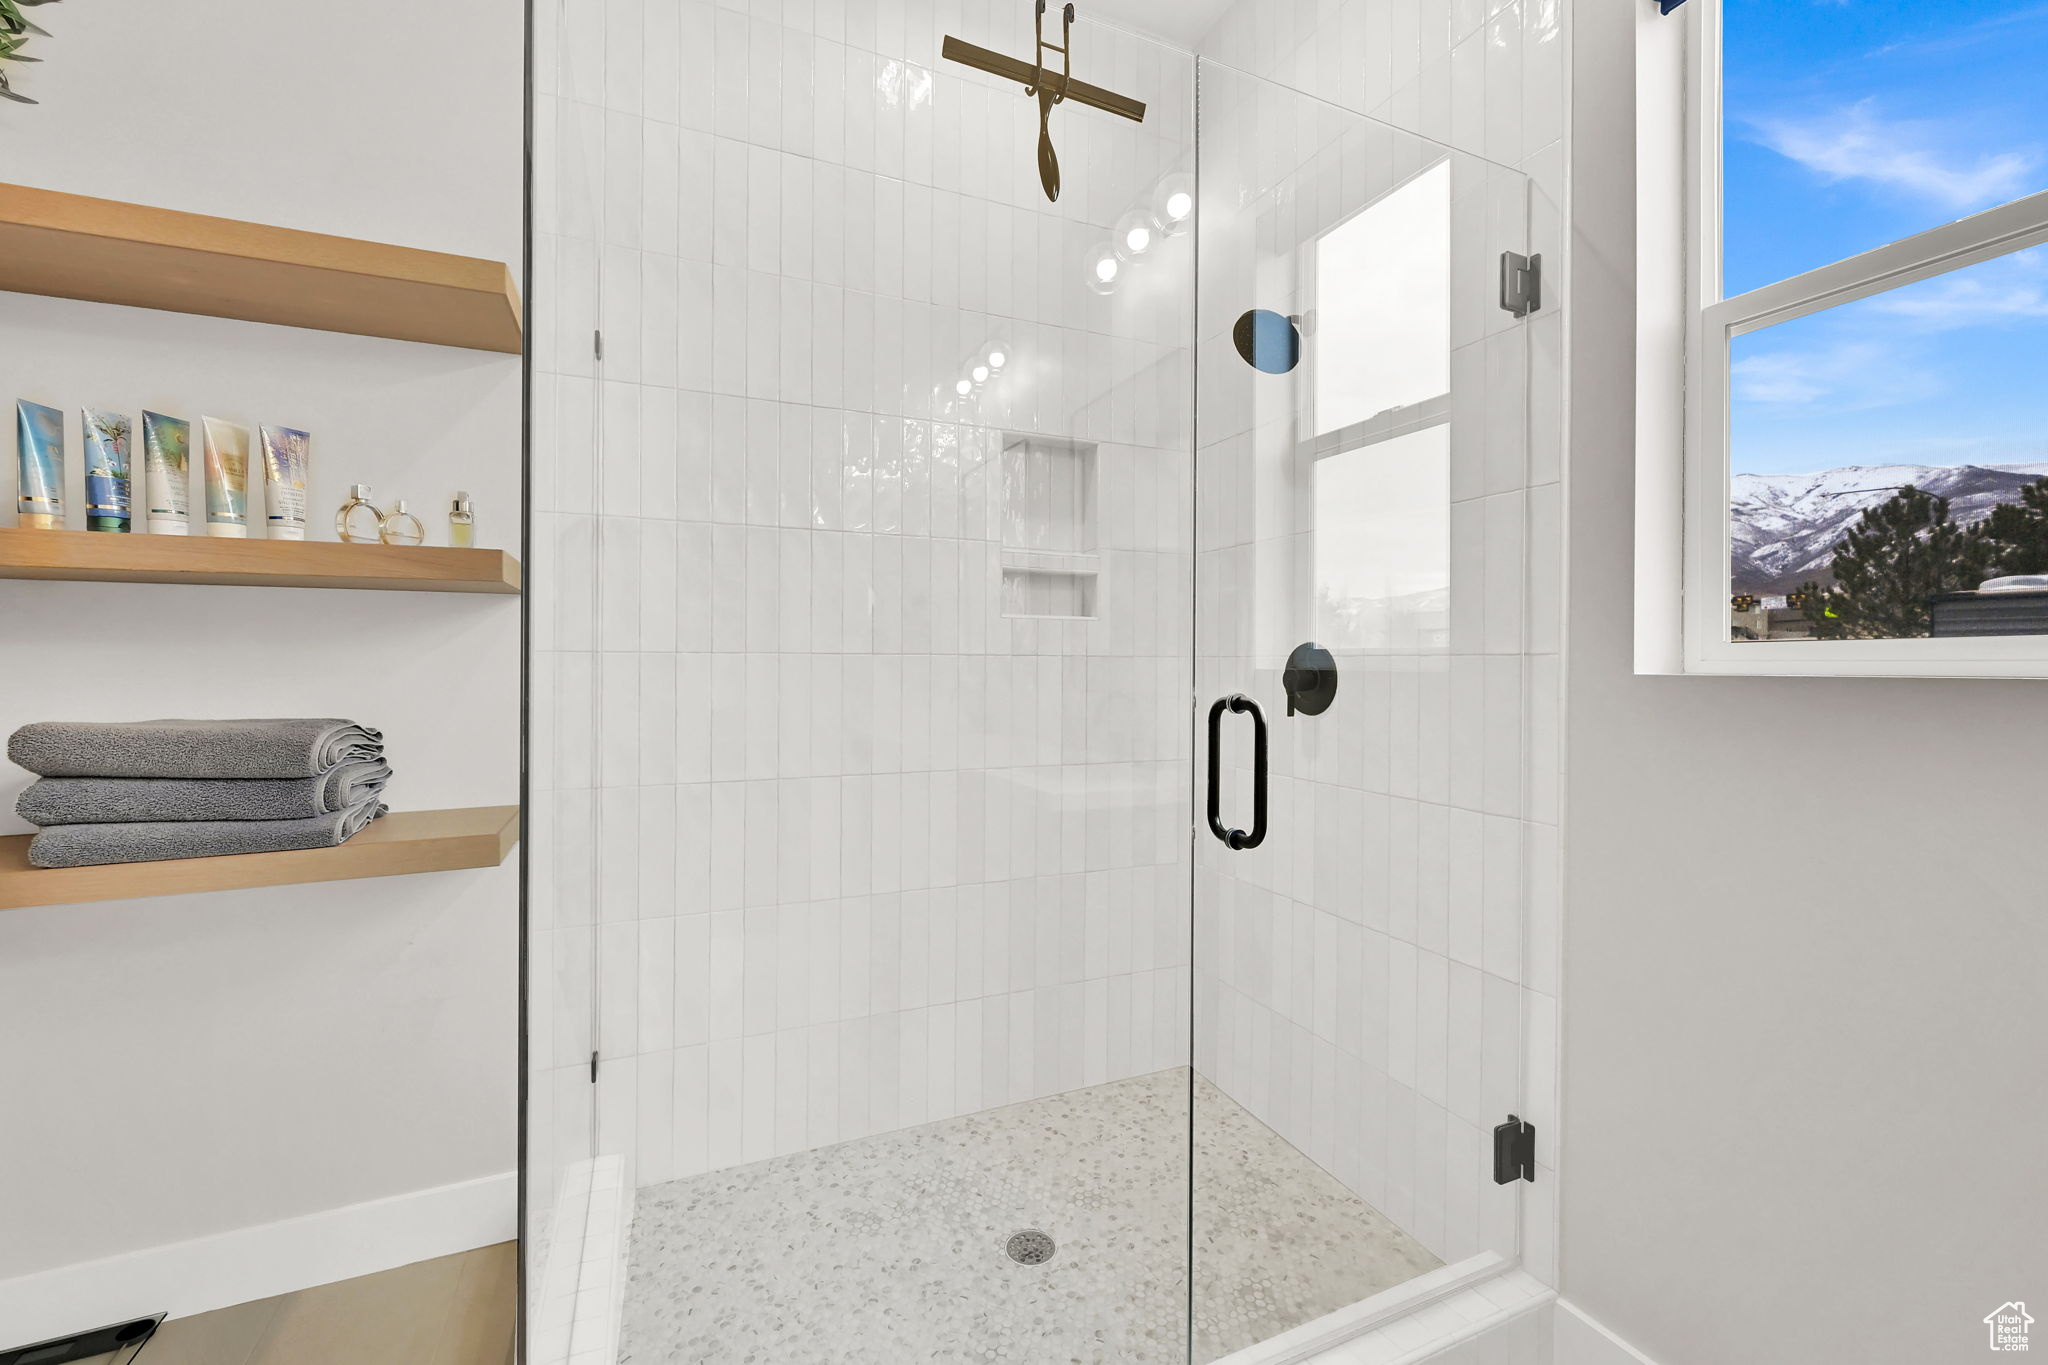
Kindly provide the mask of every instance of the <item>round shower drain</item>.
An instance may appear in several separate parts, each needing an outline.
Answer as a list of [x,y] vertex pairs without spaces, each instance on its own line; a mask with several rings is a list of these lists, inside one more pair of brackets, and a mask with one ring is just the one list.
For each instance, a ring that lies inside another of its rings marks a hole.
[[1042,1231],[1031,1229],[1013,1234],[1007,1241],[1006,1250],[1011,1259],[1021,1264],[1034,1266],[1044,1264],[1054,1256],[1055,1243],[1049,1235]]

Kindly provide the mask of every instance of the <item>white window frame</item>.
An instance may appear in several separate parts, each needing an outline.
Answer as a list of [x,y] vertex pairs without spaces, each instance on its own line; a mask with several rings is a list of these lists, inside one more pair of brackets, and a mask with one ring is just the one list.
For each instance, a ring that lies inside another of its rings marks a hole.
[[1777,676],[2048,677],[2048,635],[1867,641],[1730,641],[1730,543],[1729,356],[1735,337],[2048,242],[2048,191],[1726,299],[1722,298],[1720,0],[1690,0],[1670,16],[1642,0],[1638,20],[1638,438],[1636,666],[1638,672]]
[[[1452,422],[1451,353],[1446,347],[1446,389],[1410,404],[1388,408],[1329,431],[1318,433],[1317,365],[1321,363],[1319,350],[1308,346],[1306,333],[1303,339],[1304,382],[1297,386],[1296,430],[1306,434],[1295,442],[1295,475],[1309,491],[1311,506],[1319,462],[1356,453],[1436,427],[1449,428]],[[1323,239],[1440,166],[1456,174],[1448,151],[1359,208],[1341,218],[1301,244],[1297,273],[1301,283],[1302,304],[1311,320],[1317,318],[1319,251]],[[1304,638],[1313,637],[1317,629],[1316,610],[1315,556],[1312,550],[1296,571],[1306,576],[1296,599],[1310,603],[1310,619],[1303,624]],[[1416,652],[1412,648],[1390,645],[1383,648],[1345,648],[1350,655],[1398,655]],[[1446,310],[1456,307],[1455,261],[1447,263]],[[1447,199],[1446,232],[1457,211],[1455,197]],[[1311,539],[1324,533],[1322,525],[1314,524]],[[1450,547],[1447,539],[1445,567],[1449,568]]]

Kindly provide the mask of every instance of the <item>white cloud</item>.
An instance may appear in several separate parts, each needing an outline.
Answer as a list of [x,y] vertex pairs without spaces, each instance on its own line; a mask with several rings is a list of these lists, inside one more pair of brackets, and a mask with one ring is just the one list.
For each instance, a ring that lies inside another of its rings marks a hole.
[[1815,411],[1838,412],[1864,411],[1930,398],[1940,385],[1927,367],[1911,363],[1905,355],[1881,342],[1863,340],[1742,354],[1730,364],[1734,401],[1776,408],[1800,407]]
[[1873,297],[1865,306],[1873,312],[1907,321],[1923,331],[1944,331],[1992,323],[2048,318],[2048,251],[2036,247]]
[[1833,183],[1860,180],[1902,191],[1959,214],[2006,202],[2034,187],[2030,178],[2040,161],[2032,151],[2011,151],[1966,157],[1947,156],[1935,146],[1934,129],[1924,122],[1883,119],[1870,98],[1809,119],[1757,120],[1754,125],[1758,142]]

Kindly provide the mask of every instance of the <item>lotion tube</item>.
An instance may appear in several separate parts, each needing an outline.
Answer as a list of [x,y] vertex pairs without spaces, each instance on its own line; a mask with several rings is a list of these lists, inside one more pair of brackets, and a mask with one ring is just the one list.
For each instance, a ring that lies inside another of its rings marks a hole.
[[243,538],[247,537],[247,484],[250,436],[249,429],[220,419],[204,417],[202,421],[204,436],[207,514],[207,534],[214,537]]
[[189,422],[144,410],[144,436],[145,490],[148,504],[147,529],[151,534],[188,535],[189,503]]
[[277,539],[304,540],[307,520],[307,492],[310,464],[310,435],[304,431],[265,425],[260,429],[263,462],[268,536]]
[[18,500],[19,526],[24,529],[62,530],[64,521],[63,486],[63,428],[61,410],[25,400],[17,401],[17,433],[19,468]]
[[131,503],[130,446],[132,425],[127,415],[83,408],[81,416],[85,471],[87,530],[124,533],[131,531]]

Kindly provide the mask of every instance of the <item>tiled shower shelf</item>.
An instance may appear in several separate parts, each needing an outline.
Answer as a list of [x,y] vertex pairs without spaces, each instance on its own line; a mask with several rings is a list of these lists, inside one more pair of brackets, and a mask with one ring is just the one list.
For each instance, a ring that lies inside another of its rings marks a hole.
[[497,866],[509,855],[519,838],[519,808],[515,805],[386,814],[345,844],[332,848],[58,869],[36,869],[28,864],[29,835],[0,837],[0,909],[287,885]]
[[1011,567],[1006,564],[1003,570],[1002,595],[1002,614],[1008,618],[1058,620],[1092,620],[1098,615],[1097,588],[1098,579],[1095,570],[1045,570]]
[[1001,566],[1008,570],[1092,576],[1100,573],[1100,555],[1093,553],[1050,551],[1004,547],[1001,552]]
[[1100,556],[1093,553],[1040,550],[1005,547],[1001,552],[1003,616],[1017,619],[1090,620],[1099,614]]
[[517,354],[523,345],[520,301],[509,268],[501,262],[214,217],[11,184],[0,184],[0,290]]
[[1094,445],[1031,435],[1015,435],[1006,440],[1002,460],[1003,529],[1001,610],[1004,617],[1055,620],[1085,620],[1097,617],[1101,559],[1096,550],[1097,449]]
[[417,546],[395,546],[207,537],[0,529],[0,578],[83,581],[518,594],[522,569],[516,557],[502,550]]

